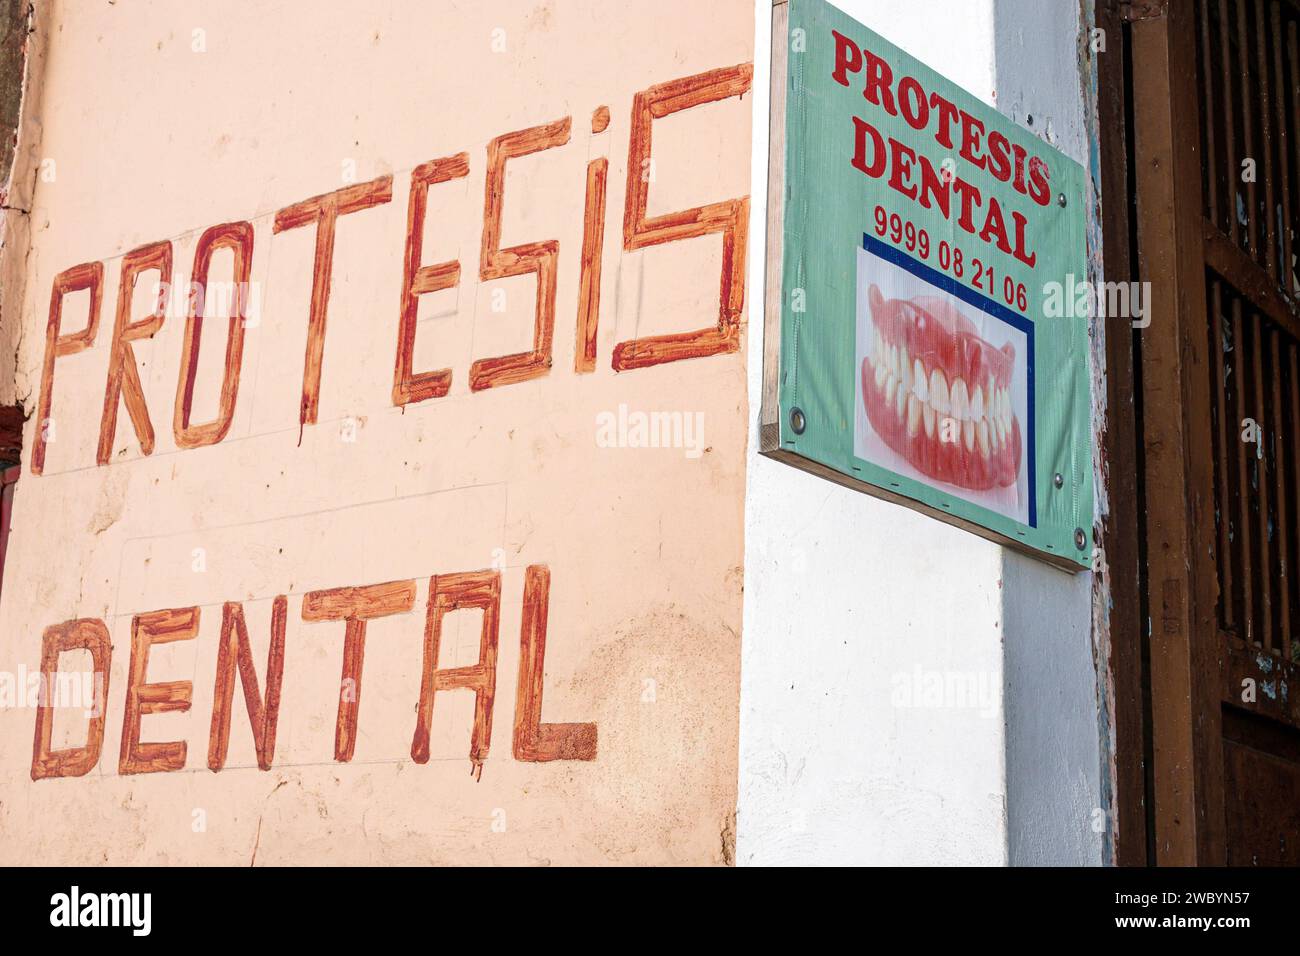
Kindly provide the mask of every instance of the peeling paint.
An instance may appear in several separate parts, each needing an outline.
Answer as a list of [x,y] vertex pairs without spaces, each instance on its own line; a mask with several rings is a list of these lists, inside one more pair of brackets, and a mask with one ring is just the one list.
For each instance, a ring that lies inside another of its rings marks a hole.
[[[1106,573],[1093,574],[1092,642],[1096,677],[1100,763],[1099,770],[1103,809],[1108,823],[1103,840],[1103,863],[1114,864],[1118,825],[1114,805],[1117,783],[1114,678],[1111,643],[1111,616],[1113,601]],[[1096,287],[1104,280],[1102,226],[1100,131],[1096,66],[1090,54],[1089,29],[1096,21],[1094,0],[1079,0],[1079,28],[1076,54],[1086,118],[1088,161],[1088,204],[1087,225],[1088,281]],[[1105,543],[1110,537],[1101,531],[1108,527],[1111,512],[1109,497],[1109,462],[1106,453],[1107,390],[1106,363],[1106,329],[1104,321],[1094,320],[1090,327],[1092,389],[1092,427],[1094,474],[1094,511],[1098,530],[1097,539]]]

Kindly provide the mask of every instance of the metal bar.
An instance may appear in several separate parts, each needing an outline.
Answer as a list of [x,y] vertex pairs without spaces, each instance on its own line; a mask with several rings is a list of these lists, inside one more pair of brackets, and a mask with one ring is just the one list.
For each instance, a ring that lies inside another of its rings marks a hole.
[[[1280,170],[1281,211],[1280,234],[1280,284],[1288,294],[1292,294],[1292,242],[1291,233],[1294,216],[1291,192],[1292,180],[1300,174],[1300,168],[1291,167],[1290,137],[1286,98],[1288,65],[1282,54],[1281,8],[1276,0],[1270,5],[1271,20],[1272,54],[1278,89],[1275,101],[1278,133],[1278,151]],[[1293,70],[1300,65],[1292,63]]]
[[[1287,44],[1288,60],[1292,71],[1290,120],[1286,125],[1288,129],[1300,129],[1300,74],[1300,44],[1297,39],[1297,22],[1293,19],[1287,23]],[[1300,295],[1300,265],[1288,262],[1287,269],[1289,277],[1285,284],[1292,296]],[[1300,178],[1300,135],[1295,135],[1294,140],[1294,168],[1296,175]],[[1300,208],[1292,212],[1290,223],[1300,237]],[[1300,190],[1300,179],[1297,179],[1297,189]],[[1300,206],[1300,196],[1296,197]]]
[[[1290,353],[1292,426],[1292,476],[1294,487],[1294,498],[1300,510],[1300,449],[1294,446],[1294,436],[1300,433],[1300,348],[1292,347]],[[1292,643],[1290,633],[1283,632],[1283,653],[1288,660],[1292,659]],[[1300,528],[1297,528],[1297,560],[1300,560]]]
[[1214,354],[1214,364],[1216,379],[1213,396],[1218,419],[1217,440],[1217,455],[1219,535],[1220,605],[1224,629],[1231,631],[1235,628],[1235,596],[1233,588],[1233,573],[1234,557],[1229,530],[1231,503],[1228,474],[1229,454],[1229,434],[1235,440],[1237,433],[1236,425],[1228,429],[1222,321],[1222,283],[1216,277],[1211,284],[1211,350]]
[[[1248,642],[1254,642],[1256,638],[1253,601],[1253,589],[1249,584],[1255,579],[1251,558],[1251,533],[1248,492],[1249,484],[1246,460],[1246,451],[1239,441],[1234,444],[1238,468],[1238,499],[1239,511],[1238,530],[1241,541],[1241,571],[1243,583],[1243,625],[1242,638]],[[1235,388],[1236,400],[1236,414],[1234,418],[1234,431],[1241,427],[1240,423],[1250,416],[1246,407],[1244,372],[1244,324],[1242,320],[1240,297],[1232,296],[1231,327],[1235,353],[1238,357],[1237,364],[1238,380]]]
[[1274,172],[1274,145],[1267,48],[1265,41],[1265,9],[1263,0],[1255,0],[1255,41],[1258,71],[1258,87],[1261,107],[1258,114],[1261,128],[1265,208],[1264,220],[1265,266],[1270,276],[1276,279],[1279,273],[1277,262],[1278,258],[1275,237]]
[[1272,346],[1272,383],[1273,387],[1272,406],[1276,420],[1271,430],[1274,465],[1273,469],[1278,517],[1275,533],[1278,545],[1279,591],[1279,632],[1283,650],[1289,654],[1289,636],[1291,625],[1290,581],[1292,575],[1289,559],[1289,544],[1290,528],[1285,460],[1285,442],[1294,432],[1284,432],[1286,421],[1283,410],[1281,368],[1281,354],[1284,349],[1290,352],[1290,342],[1275,326],[1271,334]]
[[1271,536],[1269,532],[1269,468],[1262,433],[1268,424],[1270,431],[1275,425],[1265,415],[1266,406],[1263,361],[1266,332],[1259,313],[1252,309],[1250,313],[1252,336],[1252,361],[1254,398],[1255,420],[1258,430],[1256,436],[1259,440],[1254,445],[1255,490],[1257,495],[1259,572],[1258,578],[1261,594],[1261,624],[1259,636],[1265,651],[1270,651],[1273,645],[1273,617]]
[[1201,37],[1201,62],[1200,67],[1203,84],[1202,107],[1202,125],[1205,137],[1205,161],[1207,192],[1207,217],[1216,224],[1220,226],[1217,165],[1215,142],[1216,125],[1215,104],[1215,89],[1211,79],[1211,47],[1209,21],[1209,8],[1212,0],[1199,0]]
[[1228,235],[1235,247],[1240,245],[1238,222],[1237,202],[1239,194],[1240,164],[1235,155],[1236,137],[1232,97],[1232,63],[1230,39],[1232,33],[1228,18],[1227,0],[1219,0],[1219,21],[1221,49],[1220,80],[1224,95],[1225,170],[1228,193],[1224,200],[1227,205]]
[[[1252,89],[1250,63],[1247,51],[1248,38],[1247,17],[1247,3],[1241,2],[1236,4],[1237,12],[1237,36],[1241,62],[1241,98],[1244,159],[1255,159],[1252,116],[1255,106],[1251,93]],[[1245,205],[1247,212],[1245,225],[1247,246],[1252,256],[1258,258],[1258,214],[1255,175],[1252,179],[1245,182],[1246,198]]]

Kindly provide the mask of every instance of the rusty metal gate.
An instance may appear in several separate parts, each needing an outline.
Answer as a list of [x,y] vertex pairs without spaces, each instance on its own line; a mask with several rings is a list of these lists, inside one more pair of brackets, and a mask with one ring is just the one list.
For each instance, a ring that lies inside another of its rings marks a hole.
[[[1300,864],[1300,469],[1300,91],[1300,5],[1292,0],[1168,0],[1107,6],[1124,39],[1123,66],[1107,75],[1125,86],[1125,159],[1102,186],[1125,190],[1135,200],[1109,228],[1138,279],[1150,282],[1150,325],[1127,336],[1110,325],[1119,364],[1119,403],[1112,416],[1134,415],[1128,435],[1136,465],[1136,560],[1133,565],[1140,650],[1117,650],[1120,861],[1168,864]],[[1126,685],[1118,670],[1125,662],[1142,673],[1140,683]],[[1122,547],[1123,529],[1111,527],[1112,548]],[[1125,205],[1102,194],[1108,210]]]

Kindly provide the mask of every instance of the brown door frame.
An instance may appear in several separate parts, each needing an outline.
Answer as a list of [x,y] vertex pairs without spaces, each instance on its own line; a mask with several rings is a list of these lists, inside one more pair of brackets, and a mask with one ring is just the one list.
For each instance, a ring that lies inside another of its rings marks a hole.
[[[1108,507],[1099,524],[1099,544],[1106,559],[1102,581],[1094,584],[1098,607],[1109,607],[1109,689],[1113,719],[1113,862],[1136,867],[1149,863],[1147,789],[1149,730],[1145,692],[1146,643],[1140,546],[1143,517],[1138,469],[1142,451],[1136,368],[1136,334],[1122,316],[1105,325],[1106,416],[1100,442]],[[1116,281],[1136,280],[1132,170],[1130,162],[1129,81],[1128,5],[1120,0],[1098,0],[1095,9],[1096,24],[1108,41],[1095,60],[1100,154],[1100,184],[1104,279]]]
[[1139,336],[1144,461],[1147,612],[1149,616],[1149,833],[1150,863],[1165,865],[1222,865],[1226,859],[1221,706],[1223,657],[1217,617],[1218,583],[1212,544],[1214,524],[1214,453],[1205,423],[1211,422],[1202,180],[1199,103],[1196,84],[1185,79],[1197,75],[1195,4],[1182,0],[1164,1],[1130,16],[1128,53],[1141,68],[1131,71],[1133,168],[1138,278],[1150,282],[1149,325]]
[[1107,280],[1135,279],[1150,283],[1149,326],[1129,333],[1126,319],[1112,319],[1107,327],[1107,421],[1103,442],[1112,508],[1102,528],[1112,603],[1110,639],[1115,721],[1115,861],[1123,865],[1222,865],[1226,858],[1221,703],[1223,660],[1217,618],[1218,585],[1213,552],[1213,450],[1204,423],[1210,421],[1204,232],[1199,103],[1195,85],[1184,78],[1197,75],[1195,5],[1187,0],[1103,1],[1097,6],[1097,25],[1106,31],[1107,50],[1098,60],[1099,120],[1101,129],[1104,265]]

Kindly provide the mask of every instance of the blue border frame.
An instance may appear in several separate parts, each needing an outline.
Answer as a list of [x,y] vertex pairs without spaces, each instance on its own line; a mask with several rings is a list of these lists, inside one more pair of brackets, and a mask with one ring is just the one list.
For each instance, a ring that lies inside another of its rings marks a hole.
[[1028,347],[1026,388],[1028,428],[1027,460],[1029,500],[1027,527],[1037,528],[1036,496],[1037,492],[1035,412],[1036,399],[1034,365],[1035,350],[1033,322],[995,301],[984,296],[957,280],[918,261],[902,250],[863,232],[863,250],[903,269],[924,281],[991,316],[1012,326],[1026,335]]

